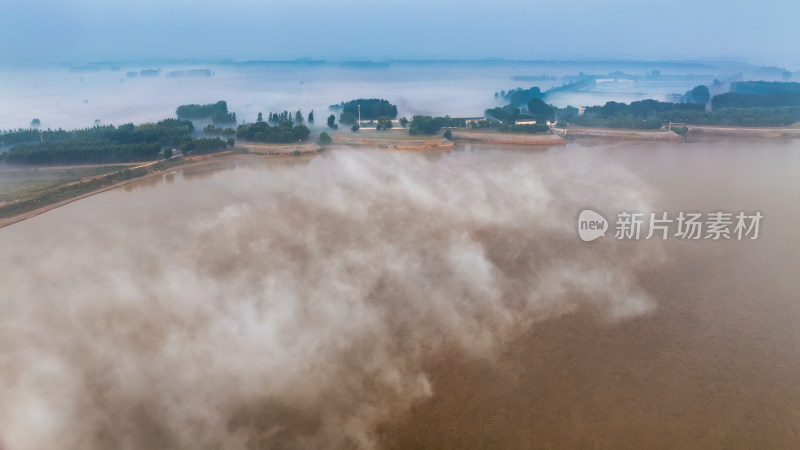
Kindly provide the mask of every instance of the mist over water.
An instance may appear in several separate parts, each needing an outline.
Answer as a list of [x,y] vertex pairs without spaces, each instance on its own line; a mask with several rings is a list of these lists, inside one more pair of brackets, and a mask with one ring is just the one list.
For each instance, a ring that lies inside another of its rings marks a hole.
[[628,172],[610,167],[599,180],[590,170],[597,158],[584,151],[584,162],[559,150],[532,156],[523,152],[470,151],[446,154],[337,150],[305,163],[241,168],[155,186],[102,194],[2,231],[0,349],[4,363],[0,372],[0,435],[8,448],[244,447],[269,444],[283,447],[376,446],[373,429],[434,392],[419,360],[448,341],[481,358],[531,324],[581,307],[581,293],[612,322],[648,313],[656,304],[636,286],[629,271],[651,251],[636,246],[599,256],[599,246],[578,245],[574,232],[574,210],[581,204],[611,205],[616,201],[646,207],[644,184]]
[[[700,144],[570,146],[541,151],[470,146],[446,154],[336,149],[309,160],[268,161],[220,171],[175,174],[91,197],[0,230],[0,446],[3,450],[61,448],[259,448],[382,447],[377,427],[400,419],[448,386],[437,385],[423,363],[448,347],[490,366],[497,363],[505,346],[544,323],[577,312],[590,313],[612,328],[657,314],[664,294],[641,283],[641,272],[654,274],[676,257],[666,242],[620,242],[606,238],[589,244],[579,242],[574,224],[580,210],[589,206],[607,214],[622,210],[655,211],[666,208],[752,208],[771,198],[771,182],[797,187],[791,174],[798,166],[798,144]],[[771,237],[788,237],[793,213],[778,209],[796,196],[764,206]],[[743,184],[730,176],[750,165],[762,178]],[[771,253],[778,260],[756,259],[742,264],[775,264],[781,278],[785,254]],[[729,165],[703,163],[728,155]]]
[[[601,83],[591,92],[570,92],[552,96],[546,100],[560,107],[602,104],[610,100],[629,102],[649,98],[664,100],[668,94],[681,94],[699,84],[710,84],[715,77],[724,80],[737,73],[764,79],[764,75],[753,72],[754,66],[733,63],[705,64],[569,62],[431,62],[427,63],[395,62],[374,68],[329,64],[310,63],[235,65],[203,63],[193,65],[169,64],[121,64],[112,71],[108,65],[97,65],[98,72],[71,72],[68,67],[14,68],[0,67],[0,130],[29,127],[33,118],[40,119],[42,128],[63,129],[91,127],[97,119],[103,124],[143,123],[173,117],[178,105],[196,103],[212,103],[224,98],[239,120],[254,121],[258,113],[302,110],[305,114],[314,109],[318,126],[324,126],[330,105],[357,98],[384,98],[397,105],[399,115],[410,117],[416,114],[462,117],[482,116],[485,109],[505,105],[503,98],[494,98],[494,93],[519,87],[537,86],[544,90],[566,83],[565,75],[576,77],[581,73],[603,75],[617,71],[641,76],[653,70],[660,70],[666,78],[655,80],[640,80],[635,83]],[[188,70],[206,67],[213,72],[213,77],[168,78],[167,74],[174,70]],[[512,80],[516,76],[540,76],[544,74],[557,78],[544,80]],[[157,77],[142,77],[137,73],[143,69],[162,69]],[[687,73],[698,75],[697,79],[670,79],[669,75],[683,75]],[[137,72],[136,77],[127,77],[127,71]]]

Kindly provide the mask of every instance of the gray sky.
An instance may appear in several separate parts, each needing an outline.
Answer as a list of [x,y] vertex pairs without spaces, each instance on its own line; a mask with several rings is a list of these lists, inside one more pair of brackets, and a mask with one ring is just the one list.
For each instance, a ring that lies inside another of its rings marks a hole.
[[116,61],[153,58],[190,59],[280,60],[307,57],[331,60],[364,59],[637,59],[642,60],[728,58],[800,70],[800,26],[800,0],[735,1],[672,0],[661,2],[642,0],[571,0],[551,1],[479,0],[418,0],[388,1],[373,0],[307,1],[237,0],[219,1],[197,0],[136,0],[125,2],[110,0],[6,0],[0,19],[0,50],[3,62],[81,62],[103,60]]

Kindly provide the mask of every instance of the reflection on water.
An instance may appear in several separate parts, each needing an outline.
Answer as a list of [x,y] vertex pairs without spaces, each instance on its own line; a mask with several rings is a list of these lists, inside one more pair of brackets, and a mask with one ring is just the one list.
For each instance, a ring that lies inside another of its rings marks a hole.
[[[427,153],[337,149],[309,159],[256,160],[204,170],[189,168],[93,196],[0,230],[0,381],[0,443],[8,448],[353,447],[527,447],[651,448],[656,447],[794,448],[799,442],[800,307],[795,269],[800,263],[798,221],[800,142],[758,141],[754,142],[570,145],[542,150],[471,145],[449,152]],[[617,211],[760,210],[765,217],[760,240],[719,242],[579,240],[574,226],[578,212],[587,206],[611,216]]]

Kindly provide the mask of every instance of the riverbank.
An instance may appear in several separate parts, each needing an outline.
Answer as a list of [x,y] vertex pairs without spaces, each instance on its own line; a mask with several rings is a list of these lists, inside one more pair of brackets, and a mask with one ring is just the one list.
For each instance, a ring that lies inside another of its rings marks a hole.
[[722,136],[752,137],[763,138],[800,138],[800,128],[790,127],[747,127],[709,126],[687,125],[689,135]]
[[570,138],[575,137],[608,138],[622,140],[661,141],[679,141],[684,138],[673,131],[653,131],[631,130],[601,128],[581,127],[569,127],[565,128],[555,129],[558,134]]
[[295,154],[296,149],[287,150],[280,152],[265,154],[244,153],[231,151],[205,155],[186,157],[178,156],[165,160],[156,161],[125,169],[104,175],[91,177],[59,185],[44,191],[30,199],[6,204],[0,207],[0,228],[25,220],[75,201],[152,177],[162,175],[177,169],[200,168],[226,162],[251,159],[278,158]]
[[321,148],[321,146],[313,142],[297,144],[272,144],[249,142],[239,142],[236,146],[245,149],[252,154],[256,154],[268,156],[273,156],[305,154],[313,154],[318,152]]
[[363,146],[377,148],[403,150],[445,150],[455,148],[454,142],[441,138],[419,139],[389,139],[362,137],[356,137],[344,136],[340,134],[330,134],[334,145]]
[[451,130],[454,139],[468,141],[494,144],[515,145],[562,145],[566,143],[565,139],[554,134],[533,134],[511,133],[487,132],[478,130],[474,131]]

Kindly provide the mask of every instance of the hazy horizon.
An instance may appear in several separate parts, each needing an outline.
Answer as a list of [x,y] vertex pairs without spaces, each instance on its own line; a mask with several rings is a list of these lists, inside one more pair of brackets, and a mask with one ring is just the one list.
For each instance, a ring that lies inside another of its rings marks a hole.
[[6,64],[79,63],[93,61],[189,60],[222,61],[321,59],[333,61],[362,60],[563,60],[704,61],[732,60],[764,65],[779,65],[793,71],[800,69],[800,55],[792,48],[800,34],[793,22],[800,14],[800,3],[784,0],[765,3],[728,2],[723,6],[677,0],[662,8],[627,0],[611,0],[601,3],[578,0],[533,3],[504,0],[487,4],[466,4],[449,0],[430,2],[410,0],[401,4],[377,4],[359,0],[331,3],[314,0],[305,3],[268,4],[251,0],[238,0],[221,4],[204,1],[175,0],[166,4],[149,0],[129,4],[79,0],[66,4],[50,1],[33,3],[11,0],[0,19],[0,51]]

